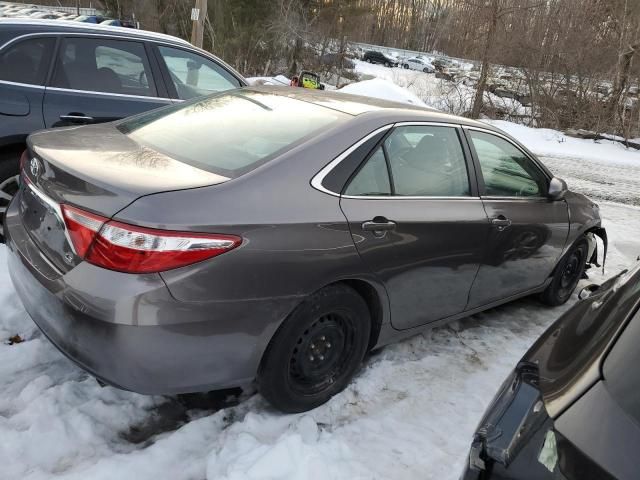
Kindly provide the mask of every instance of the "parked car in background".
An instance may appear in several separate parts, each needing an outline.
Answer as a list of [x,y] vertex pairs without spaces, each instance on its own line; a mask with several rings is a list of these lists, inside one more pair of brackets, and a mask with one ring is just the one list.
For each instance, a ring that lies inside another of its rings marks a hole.
[[57,19],[61,18],[62,14],[56,12],[46,11],[39,11],[29,15],[29,18],[34,19]]
[[0,19],[0,218],[6,210],[11,197],[17,188],[19,156],[24,150],[27,135],[38,129],[110,121],[198,96],[247,85],[242,76],[218,58],[175,37],[149,32],[76,22]]
[[463,480],[556,480],[634,480],[638,478],[638,454],[640,447],[640,348],[640,266],[629,272],[624,272],[601,285],[586,287],[580,294],[584,299],[576,304],[545,332],[522,359],[504,383],[485,414],[475,434]]
[[452,62],[444,57],[439,57],[441,58],[436,58],[431,62],[434,67],[437,71],[443,71],[452,66]]
[[435,67],[431,63],[424,59],[419,57],[412,57],[405,60],[404,59],[403,68],[415,70],[420,71],[426,73],[435,73]]
[[52,342],[81,366],[109,384],[147,394],[173,394],[243,386],[256,379],[261,393],[276,407],[287,412],[305,411],[325,402],[349,383],[367,351],[448,321],[470,315],[523,296],[537,294],[545,304],[560,305],[570,297],[587,264],[597,261],[594,234],[604,236],[598,207],[582,195],[571,192],[519,143],[491,125],[403,104],[333,92],[273,86],[237,89],[108,124],[32,133],[22,163],[20,188],[6,215],[9,268],[16,290],[29,314]]
[[382,64],[387,67],[396,67],[398,64],[396,60],[390,56],[389,56],[377,51],[366,51],[363,57],[363,60],[369,63],[373,63]]
[[104,25],[117,27],[134,28],[135,28],[135,25],[131,22],[123,21],[116,19],[108,19],[101,22],[100,21],[100,25]]
[[106,20],[105,17],[93,15],[80,15],[74,19],[74,21],[79,22],[97,24],[99,24],[105,20]]

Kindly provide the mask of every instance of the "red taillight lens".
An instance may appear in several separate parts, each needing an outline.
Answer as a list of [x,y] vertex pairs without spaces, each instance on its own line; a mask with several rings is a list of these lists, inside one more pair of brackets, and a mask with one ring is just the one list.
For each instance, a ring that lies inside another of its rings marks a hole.
[[109,219],[66,205],[62,205],[61,208],[67,229],[77,255],[84,259],[93,241],[103,225]]
[[21,173],[27,163],[28,157],[28,150],[24,150],[20,158],[19,163],[19,167]]
[[64,205],[62,209],[76,252],[87,261],[103,268],[129,273],[153,273],[181,267],[220,255],[240,245],[242,238],[231,235],[191,233],[144,228],[113,221]]

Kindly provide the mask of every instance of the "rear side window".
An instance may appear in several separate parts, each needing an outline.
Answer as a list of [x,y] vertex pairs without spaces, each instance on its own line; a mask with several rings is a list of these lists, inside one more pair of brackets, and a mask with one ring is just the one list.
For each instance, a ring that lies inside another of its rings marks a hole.
[[0,54],[0,80],[15,82],[33,85],[44,85],[49,67],[54,44],[54,39],[37,37],[21,41],[10,46]]
[[638,366],[640,362],[640,349],[638,345],[640,338],[640,311],[638,311],[627,326],[604,362],[603,373],[606,387],[609,393],[618,404],[634,421],[640,428],[640,370]]
[[345,190],[345,195],[354,196],[386,196],[391,195],[391,189],[386,160],[382,148],[378,148],[375,153],[371,156],[354,177]]
[[197,54],[180,49],[163,46],[158,46],[158,50],[166,65],[177,94],[178,98],[185,100],[200,96],[236,88],[241,86],[236,78],[222,67],[209,59]]
[[152,80],[151,73],[144,45],[140,42],[89,38],[65,38],[60,48],[55,70],[52,86],[62,88],[77,90],[143,96],[156,96],[155,86]]
[[469,180],[464,153],[456,129],[451,127],[417,125],[398,127],[386,138],[384,142],[359,170],[349,184],[344,193],[350,196],[379,196],[383,195],[433,197],[461,197],[470,195]]
[[349,118],[348,114],[284,96],[245,90],[235,90],[143,114],[118,123],[118,129],[143,145],[183,162],[205,170],[231,178],[239,176],[274,158],[316,134]]

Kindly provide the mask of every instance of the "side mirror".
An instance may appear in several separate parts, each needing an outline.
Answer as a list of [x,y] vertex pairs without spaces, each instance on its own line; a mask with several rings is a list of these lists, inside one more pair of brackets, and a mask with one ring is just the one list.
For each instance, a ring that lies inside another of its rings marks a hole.
[[551,200],[555,201],[562,200],[567,192],[568,188],[566,182],[559,178],[553,177],[550,182],[548,192],[548,196]]

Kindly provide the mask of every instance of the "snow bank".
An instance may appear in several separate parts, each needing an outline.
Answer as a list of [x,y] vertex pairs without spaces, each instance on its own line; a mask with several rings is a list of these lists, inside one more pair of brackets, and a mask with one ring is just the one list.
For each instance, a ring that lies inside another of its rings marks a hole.
[[580,158],[607,163],[611,163],[640,166],[640,151],[626,148],[622,143],[606,140],[589,140],[570,137],[557,130],[532,128],[500,120],[484,120],[487,122],[507,132],[517,139],[539,156],[548,156],[564,158]]
[[417,95],[406,89],[399,86],[392,82],[383,79],[375,78],[377,79],[367,80],[350,84],[343,87],[336,91],[340,92],[377,98],[420,106],[427,107],[427,104],[420,99]]

